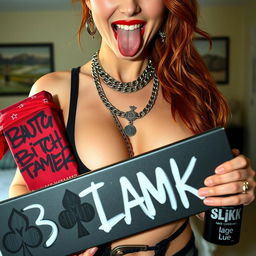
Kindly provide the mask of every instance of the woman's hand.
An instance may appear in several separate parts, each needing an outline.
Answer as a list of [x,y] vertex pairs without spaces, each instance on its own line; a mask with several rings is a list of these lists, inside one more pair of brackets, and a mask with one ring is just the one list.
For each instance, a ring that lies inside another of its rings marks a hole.
[[[255,175],[255,171],[251,167],[249,159],[242,155],[239,155],[239,150],[234,150],[232,151],[235,158],[220,165],[215,169],[215,175],[210,176],[206,178],[204,182],[207,187],[200,188],[198,192],[199,195],[205,197],[204,203],[209,206],[219,206],[238,205],[242,204],[247,205],[251,203],[255,198],[254,190],[255,190],[256,183],[254,179]],[[246,182],[248,182],[248,189],[246,186]]]
[[71,256],[91,256],[95,254],[98,248],[97,247],[93,247],[88,249],[87,250],[80,254],[75,254]]

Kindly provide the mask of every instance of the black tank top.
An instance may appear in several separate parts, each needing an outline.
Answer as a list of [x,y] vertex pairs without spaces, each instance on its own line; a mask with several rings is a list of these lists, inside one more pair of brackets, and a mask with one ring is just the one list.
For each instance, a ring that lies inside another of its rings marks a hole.
[[[68,120],[66,130],[68,139],[75,158],[77,162],[78,166],[78,171],[80,174],[85,173],[91,170],[85,166],[81,160],[77,152],[75,144],[75,135],[74,137],[76,115],[77,105],[79,86],[79,77],[80,67],[72,68],[71,75],[71,81],[70,104],[69,109]],[[151,247],[147,250],[155,250],[155,256],[164,256],[170,242],[180,235],[184,230],[188,224],[188,219],[169,237],[161,241],[155,246]],[[109,244],[104,244],[99,246],[98,250],[94,256],[110,256],[110,249]],[[177,255],[187,255],[182,253],[180,254],[174,254]],[[194,245],[194,240],[190,240]]]
[[75,143],[75,125],[76,115],[77,105],[79,86],[79,77],[80,67],[76,67],[78,68],[73,68],[71,72],[71,82],[70,101],[69,110],[67,126],[66,128],[67,136],[69,142],[75,158],[78,165],[78,171],[80,174],[85,173],[90,171],[90,169],[85,166],[78,155]]

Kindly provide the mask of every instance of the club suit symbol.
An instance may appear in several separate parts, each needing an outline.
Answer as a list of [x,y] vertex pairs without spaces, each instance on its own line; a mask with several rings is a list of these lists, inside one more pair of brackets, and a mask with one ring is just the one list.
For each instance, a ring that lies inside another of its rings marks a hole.
[[59,222],[62,227],[66,229],[70,229],[73,228],[77,223],[78,231],[78,238],[89,235],[89,233],[82,223],[83,222],[88,222],[92,220],[94,218],[95,214],[94,207],[87,203],[81,203],[81,200],[79,196],[72,192],[68,190],[66,190],[65,194],[62,201],[63,207],[66,209],[60,213],[59,216]]
[[8,225],[11,231],[5,234],[3,238],[3,244],[5,249],[9,252],[13,254],[15,254],[21,251],[23,256],[33,256],[33,255],[29,249],[30,248],[34,248],[39,247],[42,242],[42,235],[41,230],[34,226],[29,226],[29,221],[26,215],[23,214],[15,209],[13,209],[8,221]]

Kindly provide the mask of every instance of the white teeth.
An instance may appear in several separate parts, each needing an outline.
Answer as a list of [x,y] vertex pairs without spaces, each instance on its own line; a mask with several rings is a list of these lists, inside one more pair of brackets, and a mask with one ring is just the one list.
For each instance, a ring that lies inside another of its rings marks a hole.
[[116,24],[116,25],[119,29],[126,30],[130,30],[130,31],[141,28],[143,25],[142,24],[128,25],[124,25]]

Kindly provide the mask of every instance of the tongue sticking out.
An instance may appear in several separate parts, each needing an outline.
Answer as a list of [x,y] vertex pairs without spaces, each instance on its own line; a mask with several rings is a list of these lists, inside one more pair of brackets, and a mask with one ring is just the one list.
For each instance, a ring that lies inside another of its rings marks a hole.
[[135,55],[139,49],[141,42],[141,31],[140,29],[130,30],[126,30],[117,28],[117,38],[119,50],[122,55],[131,57]]

